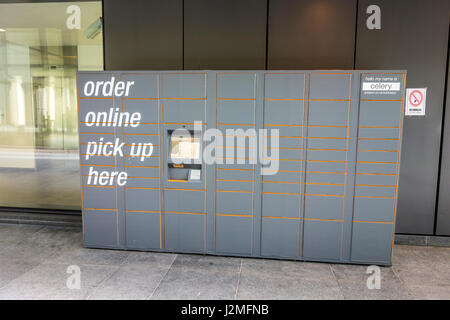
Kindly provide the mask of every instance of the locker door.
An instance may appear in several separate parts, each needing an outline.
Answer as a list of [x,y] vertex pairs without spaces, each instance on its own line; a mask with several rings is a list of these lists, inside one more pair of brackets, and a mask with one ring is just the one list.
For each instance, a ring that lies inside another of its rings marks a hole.
[[[302,203],[302,193],[304,138],[305,89],[306,77],[305,72],[296,73],[267,73],[264,78],[265,84],[264,107],[264,129],[270,130],[274,129],[279,131],[279,152],[278,157],[279,165],[278,172],[274,173],[268,168],[263,170],[262,183],[262,200],[261,255],[269,256],[296,258],[300,255],[300,238]],[[268,154],[272,153],[272,141],[268,140],[268,145],[262,146]],[[272,136],[269,130],[267,135]]]
[[306,167],[304,215],[303,256],[308,259],[340,260],[342,251],[343,227],[345,214],[348,162],[351,95],[353,77],[352,72],[338,72],[334,73],[320,72],[310,72],[309,88],[306,153]]
[[[163,168],[164,230],[164,241],[165,249],[170,251],[193,252],[202,253],[206,251],[206,167],[201,161],[203,148],[202,144],[201,133],[206,124],[206,73],[202,72],[184,73],[161,73],[161,80],[162,128],[164,157]],[[197,120],[200,129],[194,125]]]
[[[133,249],[162,249],[162,227],[160,175],[161,159],[160,127],[159,118],[160,112],[159,108],[158,77],[157,73],[147,74],[143,73],[137,74],[120,74],[121,81],[134,81],[133,92],[132,96],[119,98],[119,106],[121,111],[130,113],[139,112],[141,116],[140,126],[134,127],[128,126],[115,128],[125,144],[123,149],[124,155],[118,162],[118,166],[128,174],[127,184],[120,188],[122,192],[124,218],[125,222],[126,246]],[[151,155],[143,158],[131,156],[131,147],[140,143],[152,143],[153,151]]]
[[[255,146],[248,142],[245,135],[255,129],[256,113],[256,74],[243,72],[223,73],[217,73],[216,118],[216,126],[223,134],[222,141],[216,142],[216,149],[222,151],[222,156],[216,156],[216,160],[224,163],[215,165],[215,251],[221,253],[250,255],[253,251],[253,225],[255,212],[254,208],[255,186],[255,165],[250,163],[251,158],[255,156],[253,152]],[[238,148],[232,148],[231,140],[237,147],[239,138],[246,143]],[[232,130],[240,128],[244,131],[239,133]],[[235,164],[227,164],[228,161]],[[229,154],[230,149],[233,153]]]

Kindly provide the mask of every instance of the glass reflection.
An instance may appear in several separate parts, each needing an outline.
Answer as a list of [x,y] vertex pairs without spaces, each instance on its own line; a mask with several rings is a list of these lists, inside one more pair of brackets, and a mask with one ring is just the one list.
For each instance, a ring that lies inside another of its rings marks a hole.
[[76,70],[103,70],[103,54],[101,24],[101,1],[88,2],[40,3],[18,4],[0,4],[0,206],[33,208],[80,209],[80,190],[78,140],[78,123],[76,89]]

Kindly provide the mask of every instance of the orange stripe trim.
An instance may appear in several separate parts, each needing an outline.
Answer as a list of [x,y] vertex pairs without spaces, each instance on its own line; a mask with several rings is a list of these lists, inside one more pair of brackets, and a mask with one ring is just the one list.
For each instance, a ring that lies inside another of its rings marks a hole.
[[327,174],[345,174],[345,175],[348,173],[344,172],[321,172],[311,171],[307,171],[307,173],[312,173]]
[[290,182],[284,181],[269,181],[265,180],[267,181],[262,181],[262,183],[272,183],[287,184],[301,184],[301,182],[294,182],[288,181]]
[[355,186],[366,187],[391,187],[395,188],[397,186],[393,185],[377,185],[361,184],[355,184]]
[[396,153],[399,151],[395,150],[359,150],[359,152],[387,152]]
[[400,139],[396,138],[358,138],[358,140],[382,140],[397,141]]
[[383,162],[379,161],[381,162],[375,161],[357,161],[357,163],[362,163],[377,164],[398,164],[398,162]]
[[319,194],[305,194],[305,196],[315,196],[330,197],[344,197],[344,195],[335,195]]
[[376,175],[391,176],[396,176],[397,174],[380,173],[379,173],[355,173],[358,175]]
[[237,182],[254,182],[254,180],[242,180],[226,179],[218,179],[215,181],[222,181]]
[[217,100],[232,101],[254,101],[257,99],[251,98],[217,98]]
[[337,222],[342,222],[345,220],[331,219],[324,219],[310,218],[306,218],[303,220],[310,221],[322,221]]
[[290,193],[274,192],[262,192],[262,194],[270,194],[281,195],[279,194],[284,195],[301,195],[301,193]]
[[263,100],[268,101],[304,101],[304,99],[290,99],[274,98],[266,98]]
[[218,213],[215,215],[220,216],[228,216],[243,217],[253,217],[253,215],[249,215],[233,214],[226,214]]
[[394,222],[390,222],[376,221],[367,221],[353,220],[353,222],[362,223],[376,223],[387,224],[391,224]]
[[344,102],[348,102],[352,100],[349,99],[309,99],[309,101],[333,101]]
[[164,188],[164,190],[171,190],[186,191],[200,191],[204,192],[206,190],[202,189],[192,189],[176,188]]
[[254,171],[254,169],[239,169],[235,168],[237,169],[233,168],[216,168],[216,170],[225,170],[240,171]]
[[307,150],[312,151],[348,151],[348,149],[323,149],[311,148],[307,148]]
[[334,163],[345,163],[348,161],[340,161],[324,160],[307,160],[307,162],[319,162]]
[[372,196],[356,196],[355,194],[355,198],[368,198],[383,199],[395,199],[395,197],[388,197]]
[[329,183],[317,183],[307,182],[306,185],[328,185],[341,186],[345,186],[345,184],[341,184]]
[[308,125],[308,127],[316,127],[323,128],[321,127],[330,128],[348,128],[348,126],[332,125]]
[[285,127],[303,127],[303,125],[298,125],[282,124],[264,124],[265,127],[270,127],[268,126],[273,127],[271,126],[278,127],[276,126]]
[[278,219],[286,219],[299,220],[302,218],[296,217],[286,217],[270,216],[262,216],[262,218]]
[[[217,125],[226,126],[255,126],[255,124],[241,124],[235,123],[237,124],[233,123],[216,123]],[[251,135],[252,137],[255,135]]]
[[359,101],[372,102],[400,102],[403,100],[399,99],[362,99]]
[[164,213],[175,214],[187,214],[200,215],[204,215],[207,213],[201,212],[179,212],[171,211],[167,211]]
[[359,128],[399,128],[401,127],[395,126],[359,126]]
[[216,192],[222,192],[237,193],[255,193],[252,191],[244,191],[228,190],[216,190]]
[[339,139],[346,140],[349,138],[347,137],[306,137],[309,139]]
[[[194,125],[194,122],[188,122],[184,123],[180,122],[165,122],[162,124],[169,125]],[[202,123],[202,125],[206,125],[206,123]]]

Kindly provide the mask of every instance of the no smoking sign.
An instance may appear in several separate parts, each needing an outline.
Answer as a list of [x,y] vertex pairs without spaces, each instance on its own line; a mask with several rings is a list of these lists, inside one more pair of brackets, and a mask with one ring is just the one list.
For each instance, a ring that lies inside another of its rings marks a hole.
[[426,99],[426,88],[410,88],[406,90],[406,106],[405,115],[410,116],[423,116],[425,115]]

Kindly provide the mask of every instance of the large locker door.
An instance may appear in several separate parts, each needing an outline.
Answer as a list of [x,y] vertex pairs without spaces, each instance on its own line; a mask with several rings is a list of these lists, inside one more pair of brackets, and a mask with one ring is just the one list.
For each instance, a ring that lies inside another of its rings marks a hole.
[[361,82],[370,82],[370,79],[386,77],[390,78],[389,82],[399,83],[399,90],[388,96],[369,95],[366,91],[361,90],[359,116],[354,200],[351,257],[351,261],[369,261],[389,263],[391,258],[394,230],[395,215],[397,204],[397,199],[403,112],[404,99],[403,92],[405,81],[405,75],[401,73],[382,74],[370,73],[362,73]]
[[352,72],[331,73],[321,72],[311,72],[308,89],[308,106],[305,179],[303,243],[303,257],[310,259],[340,260],[342,251],[346,200],[345,197],[347,185],[350,117],[350,110],[352,90]]
[[[265,91],[264,96],[264,129],[268,130],[266,135],[273,136],[270,130],[278,130],[279,140],[279,153],[276,157],[279,164],[277,172],[270,168],[264,168],[262,174],[262,209],[261,242],[261,255],[270,256],[295,258],[300,255],[300,238],[302,194],[304,135],[305,90],[306,76],[304,72],[297,73],[270,73],[264,74]],[[274,158],[272,140],[268,139],[265,145],[261,146],[267,154]]]
[[[202,253],[206,251],[206,168],[204,164],[199,165],[202,154],[201,138],[196,155],[188,159],[189,154],[183,155],[183,162],[179,164],[175,163],[175,155],[183,152],[182,141],[176,139],[184,138],[183,132],[185,132],[188,143],[194,141],[205,127],[206,123],[206,87],[207,77],[205,72],[185,73],[161,73],[161,79],[160,86],[161,90],[162,128],[162,138],[164,157],[163,171],[164,227],[164,237],[165,249],[170,251],[193,252]],[[191,171],[201,170],[196,179],[192,178]],[[202,129],[195,127],[195,121]]]
[[[221,131],[221,135],[216,141],[216,153],[216,160],[220,162],[215,167],[215,249],[217,253],[250,255],[253,251],[253,224],[255,217],[254,201],[255,193],[256,166],[250,163],[252,157],[256,156],[247,134],[251,136],[256,124],[256,74],[243,72],[227,73],[217,72],[216,77],[217,84],[216,103],[216,128]],[[232,148],[231,141],[240,148]],[[244,141],[246,145],[239,145],[239,140]],[[242,128],[242,132],[233,131],[238,128]]]
[[[94,179],[95,174],[99,174],[103,171],[117,170],[117,164],[116,157],[100,155],[93,155],[86,158],[88,142],[109,142],[113,143],[116,138],[116,133],[113,127],[99,127],[88,126],[85,122],[80,120],[79,131],[82,201],[83,215],[83,233],[85,243],[89,246],[112,247],[116,247],[120,246],[119,219],[118,186],[101,186],[92,182],[88,184],[89,179]],[[79,114],[79,119],[85,119],[86,115],[88,111],[97,112],[106,112],[113,106],[117,104],[117,100],[113,98],[102,99],[93,103],[93,97],[84,96],[83,85],[86,81],[92,80],[92,77],[84,75],[78,78]],[[95,76],[96,80],[104,81],[110,78],[112,74],[104,73]]]
[[[125,126],[116,128],[118,135],[122,137],[121,141],[125,144],[123,148],[124,156],[118,163],[118,167],[127,172],[128,176],[127,184],[122,189],[122,193],[125,222],[126,247],[136,249],[162,249],[162,225],[160,177],[161,163],[161,152],[159,116],[160,112],[159,103],[158,82],[159,78],[158,74],[131,74],[123,73],[118,80],[135,82],[133,89],[133,97],[118,97],[120,112],[141,112],[141,123],[138,127]],[[142,159],[131,155],[132,144],[138,145],[140,143],[153,143],[153,152],[151,156],[147,156]]]

